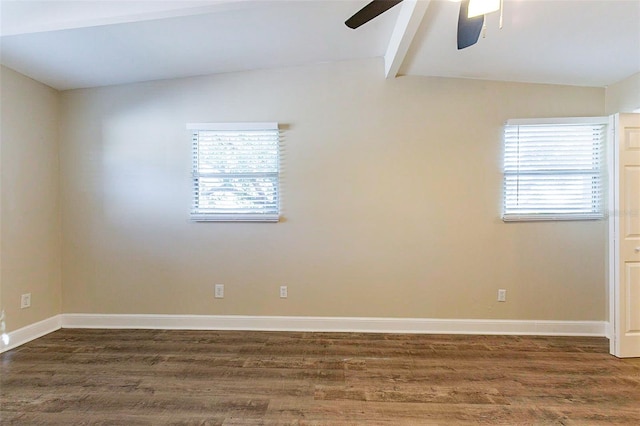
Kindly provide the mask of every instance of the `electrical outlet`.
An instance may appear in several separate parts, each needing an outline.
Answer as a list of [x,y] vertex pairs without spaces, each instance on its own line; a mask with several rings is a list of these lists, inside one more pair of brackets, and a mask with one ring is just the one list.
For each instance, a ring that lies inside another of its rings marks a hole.
[[31,306],[31,293],[21,294],[21,309],[28,308]]
[[500,302],[506,302],[506,289],[499,289],[498,292],[497,301]]
[[214,288],[214,297],[217,298],[224,298],[224,285],[222,284],[216,284]]
[[287,298],[288,296],[288,290],[287,286],[280,286],[280,298]]

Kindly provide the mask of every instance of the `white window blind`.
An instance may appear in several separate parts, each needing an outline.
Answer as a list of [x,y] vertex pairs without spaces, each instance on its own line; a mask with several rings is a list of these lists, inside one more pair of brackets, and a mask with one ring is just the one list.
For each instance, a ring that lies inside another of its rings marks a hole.
[[192,151],[193,201],[190,218],[195,221],[259,221],[274,222],[279,220],[279,132],[277,123],[199,123],[186,125],[192,132]]
[[583,119],[558,119],[541,122],[537,120],[511,120],[507,122],[504,132],[504,189],[503,220],[507,221],[544,220],[575,220],[598,219],[604,217],[604,194],[605,142],[607,130],[606,118],[587,118]]

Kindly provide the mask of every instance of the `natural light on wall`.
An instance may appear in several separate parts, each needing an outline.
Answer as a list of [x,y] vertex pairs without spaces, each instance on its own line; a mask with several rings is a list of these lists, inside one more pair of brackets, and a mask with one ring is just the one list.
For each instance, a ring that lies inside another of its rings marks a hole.
[[2,342],[5,346],[9,344],[10,339],[8,334],[6,333],[5,316],[4,309],[0,314],[0,338]]

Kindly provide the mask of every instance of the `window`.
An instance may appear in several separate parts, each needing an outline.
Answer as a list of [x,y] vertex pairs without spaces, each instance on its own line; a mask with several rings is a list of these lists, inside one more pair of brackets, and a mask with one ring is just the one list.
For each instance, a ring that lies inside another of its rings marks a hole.
[[607,118],[575,118],[571,119],[527,120],[509,120],[505,126],[504,137],[504,190],[503,220],[508,221],[543,220],[574,220],[597,219],[604,217],[604,161]]
[[195,221],[253,221],[276,222],[279,218],[279,132],[277,123],[204,123],[200,124],[188,124],[187,128],[192,130],[192,153],[193,203],[190,218]]

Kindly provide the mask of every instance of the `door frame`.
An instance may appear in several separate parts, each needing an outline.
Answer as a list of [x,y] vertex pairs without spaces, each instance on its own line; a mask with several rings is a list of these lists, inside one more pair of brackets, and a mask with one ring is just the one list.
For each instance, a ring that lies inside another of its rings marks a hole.
[[607,336],[609,339],[609,350],[610,354],[614,355],[619,352],[619,344],[617,336],[618,322],[615,317],[618,312],[617,306],[619,302],[617,295],[619,288],[619,271],[617,267],[619,260],[619,249],[617,246],[617,235],[619,235],[619,217],[617,213],[617,202],[619,199],[619,155],[617,151],[619,146],[618,132],[619,118],[619,113],[609,116],[609,129],[608,133],[609,141],[607,145],[608,195],[608,245],[607,249],[608,253],[607,265],[608,273],[608,306],[609,320],[607,332]]
[[[621,193],[620,188],[620,144],[623,143],[620,127],[620,112],[609,116],[609,131],[608,136],[612,139],[607,143],[608,185],[609,192],[608,201],[608,248],[607,265],[608,273],[607,277],[608,285],[608,313],[609,321],[606,333],[610,344],[610,354],[619,357],[623,356],[622,352],[620,330],[622,323],[620,305],[621,273],[620,262],[622,262],[619,240],[621,236],[619,202]],[[640,118],[640,113],[634,112],[628,114],[637,114]],[[631,356],[640,356],[635,354]]]

